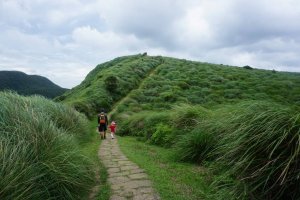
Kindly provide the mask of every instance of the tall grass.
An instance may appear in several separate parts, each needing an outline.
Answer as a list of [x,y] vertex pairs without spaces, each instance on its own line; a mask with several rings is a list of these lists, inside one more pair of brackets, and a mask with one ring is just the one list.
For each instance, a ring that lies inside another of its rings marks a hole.
[[172,110],[168,112],[145,112],[133,115],[130,117],[123,119],[118,118],[121,121],[119,134],[124,135],[133,135],[141,137],[145,140],[148,140],[150,143],[162,146],[169,147],[175,146],[177,156],[180,160],[201,162],[209,158],[210,150],[216,146],[216,137],[208,131],[208,123],[210,118],[211,112],[203,107],[184,104],[179,104],[181,105],[174,106]]
[[85,117],[73,110],[62,105],[54,103],[42,97],[24,97],[11,93],[2,93],[0,95],[0,154],[0,199],[81,199],[88,191],[93,181],[93,175],[90,169],[89,160],[84,157],[78,149],[78,138],[88,135],[84,128],[87,124]]
[[[174,109],[168,112],[147,112],[133,115],[122,122],[120,128],[126,130],[126,134],[144,136],[144,139],[151,143],[174,148],[177,159],[202,164],[204,163],[212,169],[216,176],[211,183],[215,188],[219,188],[216,192],[216,194],[211,196],[213,198],[226,193],[237,199],[245,199],[249,198],[262,199],[300,199],[300,173],[299,169],[300,163],[300,116],[299,108],[284,106],[276,103],[255,101],[249,101],[233,105],[222,106],[213,110],[208,110],[200,106],[183,105],[175,106]],[[211,165],[206,163],[215,163]]]
[[173,106],[171,118],[171,120],[173,124],[177,129],[181,129],[185,131],[190,131],[196,127],[203,120],[209,117],[209,111],[201,106],[192,105],[186,104],[181,104],[179,105]]
[[236,112],[223,122],[228,126],[227,131],[223,133],[219,148],[219,159],[231,171],[233,176],[240,180],[241,184],[245,184],[249,193],[258,198],[269,199],[300,199],[300,173],[299,169],[300,149],[300,115],[298,109],[287,107],[272,103],[246,103],[235,106]]
[[119,133],[117,134],[123,135],[134,134],[135,136],[144,137],[147,139],[150,139],[152,135],[155,131],[156,130],[156,126],[161,123],[167,123],[169,120],[169,114],[166,112],[162,112],[158,113],[154,112],[144,112],[134,115],[130,116],[132,117],[120,118],[116,117],[116,120],[121,122],[120,125]]
[[194,129],[189,133],[182,135],[182,136],[178,141],[175,147],[177,154],[176,154],[179,160],[186,161],[190,161],[198,163],[202,163],[203,161],[207,161],[211,159],[211,151],[213,151],[216,146],[216,139],[212,133],[206,130],[201,129],[203,128],[202,126],[198,126],[198,127]]

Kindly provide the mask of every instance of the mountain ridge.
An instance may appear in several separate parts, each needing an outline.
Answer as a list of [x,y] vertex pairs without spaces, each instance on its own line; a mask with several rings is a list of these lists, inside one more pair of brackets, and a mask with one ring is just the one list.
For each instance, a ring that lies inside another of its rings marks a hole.
[[[143,54],[119,57],[107,62],[98,65],[88,74],[83,82],[57,99],[73,106],[78,110],[87,114],[96,112],[101,108],[111,109],[116,102],[133,90],[134,98],[127,102],[123,107],[131,106],[138,110],[142,110],[155,107],[158,109],[170,109],[173,104],[187,103],[194,104],[200,104],[208,107],[226,103],[233,103],[242,100],[262,100],[267,99],[282,103],[300,103],[300,98],[296,95],[300,93],[299,87],[300,83],[299,79],[300,74],[293,72],[280,72],[268,70],[221,65],[186,60],[168,57],[156,56],[150,56]],[[155,69],[155,74],[150,79],[148,76],[149,71]],[[116,87],[114,91],[109,91],[107,84],[112,84],[111,86]],[[147,83],[142,88],[136,90],[141,82]],[[115,83],[108,83],[110,78],[114,79]]]
[[0,71],[0,90],[11,90],[23,95],[31,95],[36,94],[44,96],[48,98],[53,98],[57,96],[62,95],[65,91],[69,90],[68,89],[60,87],[45,77],[37,75],[29,75],[23,72],[19,71]]

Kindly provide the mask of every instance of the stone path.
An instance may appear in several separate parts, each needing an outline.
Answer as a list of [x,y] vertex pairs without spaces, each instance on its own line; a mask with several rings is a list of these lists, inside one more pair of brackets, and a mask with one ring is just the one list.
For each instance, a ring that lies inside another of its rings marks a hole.
[[158,195],[152,187],[152,184],[144,170],[138,167],[137,165],[130,161],[128,159],[121,151],[117,142],[117,138],[113,139],[108,138],[102,141],[99,151],[100,158],[107,169],[109,177],[108,180],[111,186],[112,194],[110,200],[158,200],[160,199]]

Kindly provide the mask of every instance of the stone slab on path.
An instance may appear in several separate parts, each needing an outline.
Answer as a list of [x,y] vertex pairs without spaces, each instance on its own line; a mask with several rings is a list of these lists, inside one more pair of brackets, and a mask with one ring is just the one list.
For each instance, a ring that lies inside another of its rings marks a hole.
[[108,179],[109,184],[110,182],[112,194],[109,200],[159,200],[160,198],[158,194],[153,190],[152,184],[144,170],[128,159],[121,151],[117,142],[117,138],[113,139],[108,138],[103,140],[99,149],[98,155],[107,169],[109,178]]

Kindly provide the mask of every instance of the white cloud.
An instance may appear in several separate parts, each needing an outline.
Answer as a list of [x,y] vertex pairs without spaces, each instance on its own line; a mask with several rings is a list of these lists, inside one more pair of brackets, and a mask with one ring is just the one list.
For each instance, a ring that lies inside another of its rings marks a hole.
[[11,29],[9,30],[5,30],[0,32],[0,40],[1,46],[0,48],[7,51],[22,51],[26,53],[27,52],[39,52],[45,48],[49,48],[51,44],[44,38],[40,35],[27,34],[20,31],[20,30],[15,29]]
[[176,22],[173,27],[174,33],[175,38],[180,46],[181,47],[187,49],[193,49],[193,50],[201,48],[206,48],[211,46],[214,45],[214,39],[215,35],[214,34],[213,29],[207,20],[204,15],[204,12],[202,7],[198,6],[199,7],[190,8],[183,17]]
[[66,87],[72,87],[81,82],[89,71],[98,64],[120,56],[139,53],[147,51],[151,55],[163,55],[202,61],[243,66],[248,65],[256,67],[288,71],[300,71],[298,53],[300,49],[300,27],[298,23],[300,19],[300,2],[296,0],[255,0],[251,1],[233,0],[188,0],[184,1],[176,0],[127,0],[112,0],[108,1],[100,0],[0,0],[0,70],[18,69],[28,73],[36,73],[46,76],[59,85]]
[[102,51],[103,50],[104,50],[108,47],[112,50],[136,48],[140,47],[143,45],[141,41],[137,39],[134,35],[118,34],[112,31],[109,31],[101,32],[94,28],[89,27],[91,26],[85,26],[87,27],[82,27],[76,28],[73,32],[72,37],[76,44],[78,44],[85,47],[97,48]]

